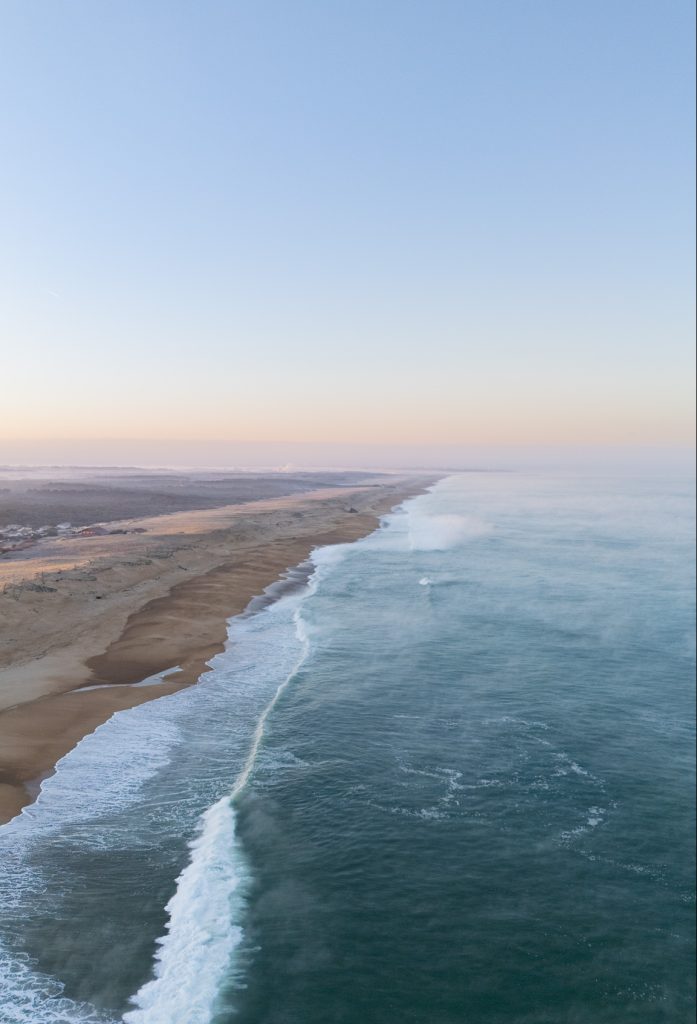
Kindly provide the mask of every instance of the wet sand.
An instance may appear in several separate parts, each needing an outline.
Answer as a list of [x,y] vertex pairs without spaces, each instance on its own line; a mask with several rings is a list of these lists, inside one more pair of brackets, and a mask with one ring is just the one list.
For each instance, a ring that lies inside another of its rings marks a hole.
[[[331,489],[219,508],[127,521],[148,531],[142,534],[43,541],[21,557],[0,564],[0,725],[0,821],[8,820],[37,795],[39,783],[79,740],[118,711],[193,684],[204,674],[208,661],[225,646],[228,618],[239,613],[289,568],[303,562],[315,546],[356,540],[375,529],[379,515],[431,483],[433,479],[396,479],[367,487]],[[143,686],[132,685],[164,672],[163,681]]]

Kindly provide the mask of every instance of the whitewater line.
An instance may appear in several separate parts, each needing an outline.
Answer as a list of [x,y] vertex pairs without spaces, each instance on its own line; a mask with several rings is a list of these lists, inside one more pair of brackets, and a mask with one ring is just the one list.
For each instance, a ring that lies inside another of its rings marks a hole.
[[[245,787],[251,775],[259,748],[264,735],[265,726],[270,714],[284,691],[303,665],[309,652],[309,642],[302,625],[299,607],[294,614],[293,619],[296,629],[296,634],[303,644],[302,654],[285,680],[281,683],[272,699],[261,714],[252,736],[252,743],[244,764],[236,782],[227,799],[233,803]],[[303,602],[313,591],[308,590],[308,593],[303,596]],[[314,578],[314,573],[310,581]]]
[[211,1024],[223,979],[233,954],[243,937],[241,925],[234,923],[242,916],[242,891],[249,876],[242,854],[235,842],[236,817],[233,804],[250,779],[269,716],[280,698],[307,658],[309,643],[300,612],[305,599],[316,591],[316,568],[292,617],[296,635],[302,646],[300,655],[257,721],[246,759],[231,791],[205,811],[201,817],[199,835],[190,843],[191,859],[177,880],[175,892],[165,908],[169,915],[165,935],[158,938],[153,977],[130,998],[136,1007],[122,1015],[123,1024]]

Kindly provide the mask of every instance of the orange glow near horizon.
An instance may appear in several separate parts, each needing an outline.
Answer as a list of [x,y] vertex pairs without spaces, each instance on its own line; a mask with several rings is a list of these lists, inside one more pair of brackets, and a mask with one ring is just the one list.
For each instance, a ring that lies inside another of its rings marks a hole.
[[359,421],[350,417],[294,416],[285,422],[280,416],[262,418],[242,425],[237,422],[202,421],[203,417],[191,418],[163,416],[132,420],[126,425],[117,417],[101,416],[90,422],[76,417],[65,418],[37,417],[30,423],[0,421],[0,461],[3,442],[43,441],[47,439],[89,441],[138,440],[249,443],[437,445],[459,444],[496,445],[584,444],[595,445],[632,444],[693,444],[695,439],[694,423],[676,411],[655,410],[653,416],[600,416],[590,424],[581,411],[569,410],[564,416],[521,408],[514,413],[486,419],[471,416],[426,415],[424,411],[410,422],[364,411]]
[[[558,17],[502,19],[494,4],[411,4],[396,33],[394,5],[302,5],[272,2],[274,32],[264,5],[177,5],[177,18],[163,4],[126,4],[136,10],[142,46],[133,47],[133,20],[116,4],[108,33],[98,5],[81,4],[78,20],[62,17],[59,5],[41,4],[40,32],[30,4],[10,4],[4,57],[18,115],[7,119],[0,175],[4,180],[4,271],[0,276],[0,439],[131,439],[366,445],[603,444],[690,444],[694,438],[694,171],[692,153],[694,56],[687,8],[666,17],[657,3],[628,21],[622,6],[599,13],[580,4]],[[509,48],[491,62],[493,41]]]

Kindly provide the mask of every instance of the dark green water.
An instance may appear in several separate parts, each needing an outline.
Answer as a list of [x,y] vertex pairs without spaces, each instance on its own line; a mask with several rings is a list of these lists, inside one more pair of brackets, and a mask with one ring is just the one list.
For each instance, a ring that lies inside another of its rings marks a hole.
[[[445,550],[356,549],[330,574],[302,612],[316,638],[310,658],[273,716],[253,782],[240,804],[239,828],[255,877],[246,929],[251,961],[238,1018],[246,1024],[353,1022],[607,1022],[688,1021],[693,1007],[693,735],[689,549],[681,548],[679,523],[671,537],[652,498],[640,490],[633,510],[623,494],[617,509],[581,494],[559,500],[543,491],[521,496],[521,511],[487,492],[472,502],[485,523],[469,538]],[[465,477],[421,505],[442,515],[465,512],[472,489]],[[289,751],[301,764],[278,767]]]
[[[679,1024],[694,1015],[694,581],[692,492],[682,482],[598,481],[469,474],[443,482],[362,543],[318,554],[314,586],[233,627],[230,646],[201,687],[137,710],[122,728],[117,720],[59,772],[30,818],[6,836],[22,849],[22,866],[12,868],[13,901],[2,940],[27,956],[24,975],[16,969],[4,1022],[127,1021],[132,1024]],[[97,764],[111,781],[98,800],[81,785]],[[131,741],[135,760],[121,778],[108,775]],[[94,958],[89,951],[112,940],[117,953]],[[187,848],[208,806],[196,849]],[[153,763],[134,764],[144,748]]]

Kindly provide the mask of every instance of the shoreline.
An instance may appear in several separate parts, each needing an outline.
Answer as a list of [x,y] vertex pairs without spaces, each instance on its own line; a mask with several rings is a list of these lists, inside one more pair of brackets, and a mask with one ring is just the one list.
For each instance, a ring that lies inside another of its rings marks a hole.
[[118,538],[116,543],[83,544],[73,550],[73,563],[66,566],[65,545],[55,568],[55,546],[47,545],[45,564],[33,558],[25,560],[25,584],[1,595],[10,642],[0,665],[0,824],[10,820],[37,797],[41,782],[54,772],[56,763],[82,739],[118,711],[176,692],[197,682],[207,670],[210,659],[225,648],[229,619],[242,613],[294,573],[316,547],[355,541],[375,530],[382,515],[435,482],[436,475],[330,492],[321,491],[234,507],[144,519],[148,533]]

